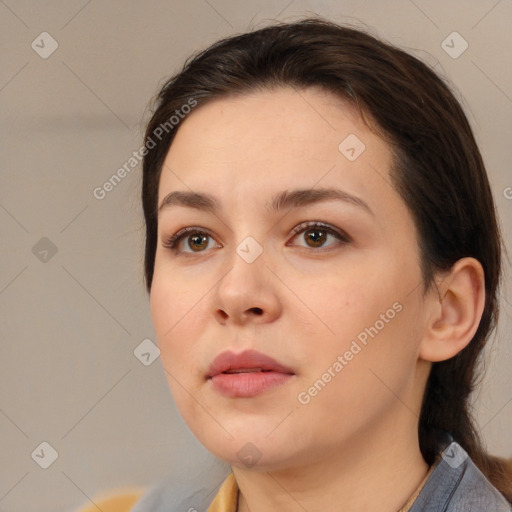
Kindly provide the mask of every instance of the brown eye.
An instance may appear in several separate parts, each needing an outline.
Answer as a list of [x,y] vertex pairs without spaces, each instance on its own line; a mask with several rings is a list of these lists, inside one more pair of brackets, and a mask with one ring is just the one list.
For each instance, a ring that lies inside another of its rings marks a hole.
[[[298,238],[305,241],[306,245],[301,247],[314,248],[328,247],[335,245],[345,244],[350,242],[350,237],[347,235],[337,231],[329,226],[320,223],[311,222],[301,224],[292,230],[295,234],[294,238]],[[336,239],[337,243],[325,245],[325,243],[329,236]],[[303,233],[302,237],[298,237],[296,236]]]
[[316,228],[305,231],[305,239],[307,243],[311,242],[311,247],[317,247],[322,246],[327,238],[327,232]]
[[192,235],[188,237],[187,236],[188,246],[193,250],[195,251],[196,249],[200,250],[204,248],[208,245],[207,243],[208,235],[196,234],[198,235]]
[[[203,252],[208,246],[209,239],[213,239],[208,233],[192,227],[193,228],[185,228],[163,242],[163,246],[177,252],[188,253],[196,253]],[[186,246],[191,250],[185,250],[179,247],[185,239],[187,242]]]
[[[350,237],[342,231],[341,232],[327,225],[316,222],[310,222],[308,223],[303,223],[292,230],[295,236],[292,238],[298,238],[304,241],[306,245],[301,246],[312,249],[319,249],[326,248],[337,245],[344,245],[351,241]],[[175,252],[190,255],[196,253],[205,252],[208,248],[210,240],[214,240],[210,234],[196,227],[188,227],[181,230],[171,237],[162,242],[163,247],[170,249]],[[334,238],[336,242],[326,245],[326,242],[330,237]],[[185,240],[187,241],[186,246],[182,247]],[[303,232],[302,238],[297,236]]]

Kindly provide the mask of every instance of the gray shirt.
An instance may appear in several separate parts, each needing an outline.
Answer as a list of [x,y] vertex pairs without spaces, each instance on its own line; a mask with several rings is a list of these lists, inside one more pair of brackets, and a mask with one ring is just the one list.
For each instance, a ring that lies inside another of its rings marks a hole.
[[[476,466],[462,447],[456,442],[452,441],[442,452],[433,470],[410,509],[409,512],[512,512],[512,507],[503,496],[485,477]],[[174,479],[173,483],[162,483],[156,486],[138,501],[131,512],[206,512],[222,483],[230,471],[230,467],[219,461],[215,467],[209,468],[192,480],[179,482]]]

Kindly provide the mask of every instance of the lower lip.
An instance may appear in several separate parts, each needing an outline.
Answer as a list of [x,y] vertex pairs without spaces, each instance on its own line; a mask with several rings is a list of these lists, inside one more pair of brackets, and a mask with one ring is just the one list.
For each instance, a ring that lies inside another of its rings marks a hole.
[[282,373],[272,371],[264,372],[232,373],[228,374],[224,373],[216,375],[211,378],[212,383],[215,390],[228,397],[253,397],[287,382],[293,375]]

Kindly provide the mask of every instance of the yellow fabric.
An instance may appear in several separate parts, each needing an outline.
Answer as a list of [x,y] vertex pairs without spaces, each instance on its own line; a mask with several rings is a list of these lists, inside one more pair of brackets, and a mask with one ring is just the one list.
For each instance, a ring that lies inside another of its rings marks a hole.
[[[239,490],[233,473],[230,473],[229,475],[223,483],[210,506],[207,512],[237,512],[238,504],[238,492]],[[432,465],[424,478],[415,491],[411,496],[405,505],[401,508],[399,512],[408,512],[413,504],[434,468],[434,465]]]
[[98,512],[99,509],[103,512],[129,512],[138,500],[143,496],[144,492],[138,491],[129,491],[122,494],[113,495],[109,497],[100,498],[100,497],[93,498],[94,505],[92,503],[84,508],[80,508],[78,512]]
[[236,512],[238,507],[238,487],[233,473],[230,473],[223,483],[217,494],[208,509],[208,512]]

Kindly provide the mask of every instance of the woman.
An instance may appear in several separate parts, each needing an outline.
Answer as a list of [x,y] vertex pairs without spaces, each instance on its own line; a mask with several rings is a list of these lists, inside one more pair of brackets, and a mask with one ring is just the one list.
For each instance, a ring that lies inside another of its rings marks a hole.
[[[470,414],[470,397],[477,376],[475,370],[482,349],[497,320],[501,240],[487,175],[470,127],[462,109],[443,81],[421,61],[363,32],[318,19],[304,19],[221,40],[192,58],[162,89],[146,132],[142,198],[146,223],[145,275],[155,330],[167,379],[180,413],[201,444],[233,469],[216,495],[185,494],[175,501],[177,510],[244,511],[340,510],[349,511],[503,511],[511,509],[512,487],[508,463],[485,454]],[[132,510],[167,510],[163,496],[172,496],[177,490],[149,493]]]

